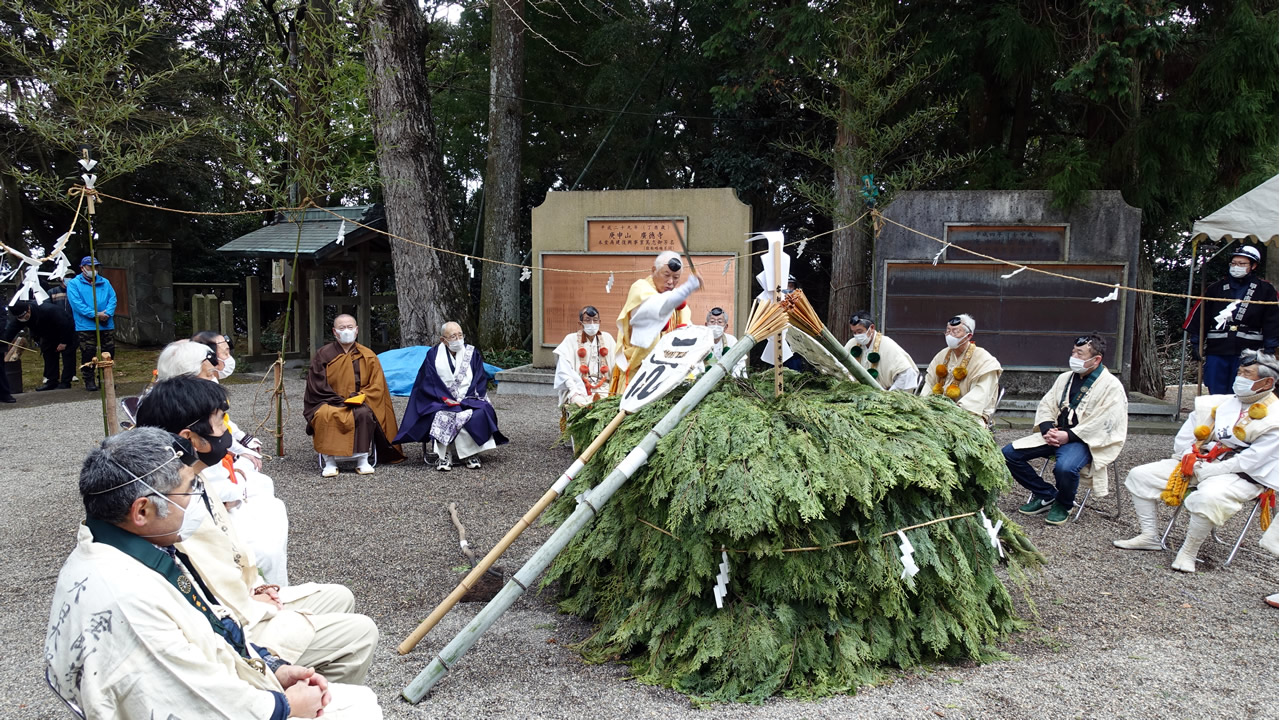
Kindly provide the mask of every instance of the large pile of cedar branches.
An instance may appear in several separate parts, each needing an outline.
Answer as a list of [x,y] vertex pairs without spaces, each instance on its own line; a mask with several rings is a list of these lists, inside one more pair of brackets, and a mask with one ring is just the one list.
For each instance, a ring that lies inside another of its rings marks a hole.
[[[885,667],[903,668],[929,661],[987,660],[1000,656],[993,646],[1019,625],[1010,596],[993,567],[1005,561],[1011,578],[1025,578],[1019,568],[1039,566],[1044,559],[996,506],[996,498],[1012,481],[990,432],[948,400],[877,391],[848,382],[787,372],[787,393],[774,399],[770,372],[739,383],[726,381],[659,443],[654,457],[601,510],[594,524],[567,547],[549,570],[543,583],[559,582],[560,608],[596,623],[596,631],[577,647],[589,661],[628,660],[640,680],[684,692],[698,702],[731,701],[761,702],[775,693],[808,698],[851,691],[880,679]],[[548,513],[548,522],[561,522],[574,508],[573,496],[601,480],[680,397],[681,388],[629,418]],[[568,430],[583,448],[618,411],[615,400],[576,413]],[[898,529],[932,523],[906,531],[920,572],[904,580]],[[717,609],[713,593],[724,550],[730,565],[724,609]],[[979,510],[998,530],[1005,557],[992,545]]]

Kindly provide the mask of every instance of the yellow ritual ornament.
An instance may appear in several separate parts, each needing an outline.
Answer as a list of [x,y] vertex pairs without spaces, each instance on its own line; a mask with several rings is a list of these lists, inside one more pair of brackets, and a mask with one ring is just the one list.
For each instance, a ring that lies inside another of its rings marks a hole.
[[961,393],[960,389],[958,385],[950,385],[946,390],[946,395],[949,399],[953,400],[957,400],[961,397]]
[[935,366],[935,373],[939,379],[945,378],[947,374],[947,368],[944,363],[940,363]]
[[1207,425],[1198,425],[1194,431],[1194,436],[1196,440],[1203,441],[1209,437],[1212,431],[1211,427]]
[[932,390],[933,394],[940,395],[944,394],[944,386],[940,382],[934,384]]
[[1262,403],[1253,403],[1248,410],[1248,417],[1255,420],[1264,418],[1267,414],[1267,406]]
[[1236,425],[1233,429],[1233,434],[1238,440],[1245,441],[1245,428],[1240,425]]
[[963,381],[967,375],[967,371],[965,367],[961,366],[956,368],[952,372],[952,374],[957,381]]

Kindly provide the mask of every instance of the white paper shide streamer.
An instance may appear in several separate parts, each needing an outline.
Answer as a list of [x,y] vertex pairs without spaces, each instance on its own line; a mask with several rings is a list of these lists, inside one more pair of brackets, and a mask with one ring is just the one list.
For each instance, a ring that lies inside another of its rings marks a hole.
[[1118,300],[1119,294],[1119,284],[1116,284],[1111,292],[1104,296],[1096,297],[1091,301],[1094,303],[1104,303]]
[[998,551],[1000,558],[1004,557],[1002,545],[997,535],[1003,524],[1003,518],[993,525],[988,517],[986,516],[984,511],[980,510],[979,512],[983,526],[989,538],[991,545]]
[[531,268],[526,267],[522,269],[522,271],[519,281],[524,282],[530,280],[532,276]]
[[901,559],[903,566],[903,570],[900,578],[903,579],[914,576],[920,571],[913,558],[914,548],[903,531],[899,530],[897,534],[901,541],[900,545]]
[[337,234],[336,243],[339,245],[345,245],[345,236],[346,232],[345,223],[345,219],[343,219],[340,224]]
[[1002,279],[1009,279],[1013,277],[1026,270],[1028,268],[1025,266],[1021,266],[1012,272],[1001,276]]
[[1215,321],[1214,330],[1222,330],[1235,312],[1239,305],[1239,300],[1235,300],[1229,304],[1214,317]]
[[722,550],[722,561],[719,566],[720,571],[716,577],[716,583],[713,589],[713,593],[717,608],[722,610],[723,606],[723,600],[727,595],[727,585],[729,578],[729,571],[730,567],[728,558],[727,551]]
[[464,263],[468,272],[470,278],[474,279],[475,274],[474,267],[471,261],[471,256],[464,256]]
[[606,293],[611,293],[612,288],[614,284],[614,273],[611,271],[609,277],[606,283],[605,289]]

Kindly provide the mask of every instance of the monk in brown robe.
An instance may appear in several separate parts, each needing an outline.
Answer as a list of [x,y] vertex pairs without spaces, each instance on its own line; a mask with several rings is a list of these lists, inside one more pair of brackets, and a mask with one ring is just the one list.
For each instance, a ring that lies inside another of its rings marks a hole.
[[308,434],[313,436],[314,448],[323,458],[322,477],[335,477],[338,473],[337,460],[354,460],[359,474],[371,474],[375,471],[369,457],[370,451],[376,449],[376,459],[383,462],[399,463],[404,457],[400,447],[391,443],[398,429],[389,391],[377,356],[368,348],[356,342],[357,326],[353,316],[342,314],[335,318],[333,330],[335,341],[320,348],[312,358],[303,399]]

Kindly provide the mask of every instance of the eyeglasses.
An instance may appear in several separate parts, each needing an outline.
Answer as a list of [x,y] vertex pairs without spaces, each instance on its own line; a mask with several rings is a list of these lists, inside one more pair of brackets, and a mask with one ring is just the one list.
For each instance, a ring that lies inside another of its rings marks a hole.
[[205,492],[205,486],[203,480],[197,475],[193,480],[189,492],[168,492],[163,494],[167,496],[190,496],[203,495]]

